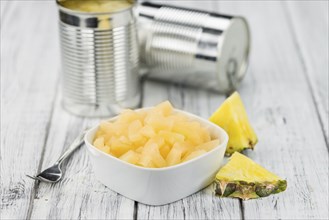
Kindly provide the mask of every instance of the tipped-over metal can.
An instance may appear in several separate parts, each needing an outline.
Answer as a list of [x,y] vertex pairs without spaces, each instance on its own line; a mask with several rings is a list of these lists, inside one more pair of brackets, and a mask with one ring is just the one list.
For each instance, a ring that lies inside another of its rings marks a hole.
[[119,1],[107,0],[86,0],[82,1],[72,0],[57,0],[57,4],[59,8],[60,22],[59,21],[62,59],[62,67],[63,105],[66,110],[77,115],[97,117],[98,116],[109,116],[117,113],[124,108],[133,108],[138,106],[140,102],[140,90],[138,72],[138,63],[139,59],[137,34],[134,15],[132,9],[134,5],[132,1],[126,0]]
[[152,78],[176,82],[226,93],[236,89],[246,73],[250,47],[250,34],[247,21],[242,17],[237,17],[194,10],[173,7],[144,2],[137,7],[138,25],[138,29],[140,45],[140,52],[143,69],[147,71],[149,77]]

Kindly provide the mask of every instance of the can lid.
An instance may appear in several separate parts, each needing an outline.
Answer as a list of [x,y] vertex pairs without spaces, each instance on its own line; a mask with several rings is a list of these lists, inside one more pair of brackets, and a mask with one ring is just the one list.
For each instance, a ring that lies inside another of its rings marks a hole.
[[218,56],[219,58],[217,64],[217,76],[219,83],[219,89],[224,92],[231,91],[237,88],[237,87],[245,75],[246,73],[249,56],[250,46],[250,33],[248,24],[246,20],[242,17],[235,17],[231,19],[229,27],[225,31],[223,36],[222,41],[219,45],[218,50]]

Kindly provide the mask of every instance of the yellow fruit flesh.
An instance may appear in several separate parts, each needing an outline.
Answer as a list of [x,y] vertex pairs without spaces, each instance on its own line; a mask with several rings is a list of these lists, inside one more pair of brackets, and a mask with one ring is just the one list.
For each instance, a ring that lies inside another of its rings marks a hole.
[[244,106],[238,93],[236,92],[224,101],[224,102],[219,108],[209,119],[212,122],[223,128],[229,135],[229,139],[226,151],[226,155],[230,155],[236,151],[240,152],[246,149],[253,149],[258,140],[253,128],[251,126],[248,119]]
[[66,8],[73,10],[84,12],[98,12],[96,13],[105,12],[116,12],[131,7],[131,6],[134,1],[132,0],[80,0],[58,0],[59,4]]
[[223,167],[220,170],[216,175],[216,193],[221,196],[226,197],[234,197],[244,199],[250,199],[269,196],[269,195],[281,192],[285,190],[287,186],[287,182],[276,175],[270,172],[247,157],[237,152],[235,152],[231,157],[228,163]]
[[280,177],[270,172],[247,157],[237,152],[235,152],[231,157],[228,163],[223,167],[220,170],[216,175],[216,179],[231,181],[235,181],[256,182],[263,182],[267,181],[269,182],[273,181],[280,180]]
[[174,113],[173,108],[170,103],[166,101],[148,110],[142,111],[125,110],[118,117],[116,121],[112,122],[105,121],[100,124],[99,129],[96,133],[93,144],[97,148],[126,162],[140,166],[151,168],[158,168],[172,166],[197,157],[206,153],[219,145],[220,141],[218,139],[211,137],[210,132],[197,121],[192,120],[188,117],[179,113]]

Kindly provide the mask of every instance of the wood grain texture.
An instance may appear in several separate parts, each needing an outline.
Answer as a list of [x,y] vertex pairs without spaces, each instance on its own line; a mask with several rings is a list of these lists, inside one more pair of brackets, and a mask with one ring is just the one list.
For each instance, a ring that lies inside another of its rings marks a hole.
[[290,28],[295,39],[295,42],[299,56],[303,65],[303,70],[306,74],[307,80],[311,88],[313,97],[315,102],[322,125],[328,148],[329,138],[329,130],[328,126],[329,120],[329,101],[328,97],[329,91],[329,54],[329,45],[328,41],[329,37],[329,1],[308,2],[308,1],[297,2],[291,1],[293,2],[287,2],[287,6],[286,14],[289,21],[291,19]]
[[0,185],[1,201],[0,206],[2,219],[24,219],[28,216],[30,201],[34,195],[34,182],[27,178],[24,174],[32,174],[37,171],[47,137],[50,118],[52,114],[53,104],[58,80],[58,51],[56,23],[54,22],[55,12],[46,9],[54,2],[33,2],[17,1],[1,2],[1,152],[0,156],[1,172]]
[[[205,189],[182,200],[167,205],[155,207],[142,204],[138,204],[137,219],[238,219],[242,218],[239,202],[238,200],[227,200],[218,198],[214,194],[214,185],[211,185]],[[148,81],[146,81],[144,85],[144,95],[143,106],[151,106],[168,99],[177,109],[182,109],[205,118],[207,118],[215,111],[225,98],[225,96],[203,90],[199,90],[195,88],[189,88],[179,84],[171,84]],[[157,3],[162,3],[191,8],[207,10],[213,10],[215,2],[211,1],[154,1]]]
[[[163,206],[150,206],[142,204],[138,204],[137,219],[241,219],[241,212],[238,200],[226,199],[220,199],[214,195],[214,185],[211,185],[205,189],[182,200]],[[225,98],[224,96],[203,90],[198,90],[194,88],[189,88],[182,85],[177,85],[150,81],[146,81],[144,88],[144,97],[143,106],[152,106],[164,100],[170,100],[176,108],[182,109],[203,117],[208,118],[213,111],[215,111]],[[151,93],[153,95],[146,96]]]
[[[117,194],[106,187],[96,180],[86,151],[85,146],[82,146],[64,166],[65,175],[62,181],[54,185],[44,183],[40,183],[33,204],[33,208],[31,216],[32,219],[132,219],[134,210],[134,201],[128,199]],[[51,126],[44,156],[42,167],[45,168],[54,163],[56,159],[81,131],[96,124],[101,119],[86,119],[73,116],[64,111],[60,102],[60,96],[58,96],[55,107],[53,116],[51,122]]]
[[[140,204],[121,196],[102,185],[94,177],[85,149],[79,149],[67,163],[63,181],[55,185],[37,184],[32,180],[26,178],[25,174],[33,174],[53,163],[66,147],[82,129],[95,123],[100,119],[86,119],[73,116],[65,112],[60,106],[59,69],[59,55],[57,17],[57,10],[54,1],[30,1],[1,1],[1,110],[0,193],[1,197],[0,210],[0,219],[48,219],[222,219],[328,219],[328,152],[325,140],[328,136],[328,49],[328,2],[284,2],[276,1],[267,2],[255,1],[161,1],[164,3],[246,16],[251,26],[253,40],[250,67],[246,77],[239,90],[260,140],[254,152],[246,151],[247,155],[270,170],[287,179],[288,187],[286,192],[262,199],[241,202],[235,199],[221,199],[213,195],[213,185],[193,195],[171,204],[157,207]],[[206,118],[221,104],[225,97],[208,91],[191,88],[176,84],[168,84],[145,80],[143,89],[144,95],[143,106],[151,106],[165,100],[170,100],[176,107]]]
[[328,153],[313,98],[304,74],[301,61],[298,56],[297,48],[284,12],[284,5],[279,2],[239,1],[241,2],[221,2],[220,10],[225,13],[245,15],[250,23],[253,39],[250,71],[252,82],[246,81],[240,92],[260,140],[254,152],[247,152],[247,155],[270,170],[288,180],[288,186],[286,192],[267,198],[243,202],[244,214],[245,219],[328,219]]

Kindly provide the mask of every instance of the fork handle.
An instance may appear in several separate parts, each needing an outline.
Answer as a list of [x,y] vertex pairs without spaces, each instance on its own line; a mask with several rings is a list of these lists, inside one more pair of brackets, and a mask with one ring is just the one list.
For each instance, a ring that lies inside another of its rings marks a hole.
[[85,131],[81,133],[72,143],[68,148],[56,162],[58,164],[60,164],[67,158],[78,148],[83,144],[84,136],[86,132]]

